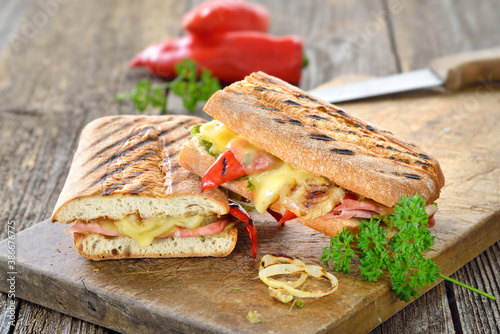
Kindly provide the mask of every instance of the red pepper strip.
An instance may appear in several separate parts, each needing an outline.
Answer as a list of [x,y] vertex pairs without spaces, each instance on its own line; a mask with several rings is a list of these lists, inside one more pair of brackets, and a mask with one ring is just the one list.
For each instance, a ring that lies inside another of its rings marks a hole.
[[211,0],[201,4],[185,14],[182,20],[182,28],[186,31],[192,34],[209,34],[232,31],[252,31],[267,32],[269,25],[269,15],[265,7],[257,4],[249,3],[243,1]]
[[279,213],[268,208],[267,211],[274,219],[278,222],[283,218],[283,217],[284,216]]
[[297,217],[296,214],[288,210],[287,210],[283,216],[278,222],[277,225],[281,225],[285,223],[285,222],[296,218]]
[[201,191],[203,192],[207,190],[215,188],[227,182],[235,179],[242,176],[247,175],[243,165],[237,160],[231,150],[227,150],[219,155],[219,156],[212,166],[208,169],[202,178],[201,187]]
[[235,31],[209,36],[202,38],[196,35],[190,35],[150,46],[143,51],[130,62],[130,67],[147,66],[152,73],[164,77],[176,77],[175,65],[184,59],[189,58],[196,62],[199,68],[205,68],[211,71],[213,75],[223,82],[234,82],[243,79],[252,72],[261,71],[296,85],[300,81],[303,61],[303,51],[302,42],[295,36],[275,37],[263,33],[248,31]]
[[246,224],[246,231],[249,236],[251,240],[252,256],[256,259],[257,247],[257,231],[253,221],[244,208],[239,204],[229,199],[229,214],[238,219],[242,221]]
[[282,225],[287,221],[291,220],[297,217],[294,213],[288,210],[286,211],[284,215],[282,215],[279,213],[268,208],[267,211],[277,222],[277,225]]

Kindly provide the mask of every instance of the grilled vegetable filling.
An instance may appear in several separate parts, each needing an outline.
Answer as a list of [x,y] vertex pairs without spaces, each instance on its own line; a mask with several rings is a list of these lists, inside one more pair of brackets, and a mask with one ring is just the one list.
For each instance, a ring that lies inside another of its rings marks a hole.
[[[211,145],[204,145],[208,152],[221,158],[208,170],[204,177],[214,187],[231,180],[223,177],[227,172],[227,165],[234,165],[234,162],[227,160],[235,158],[248,175],[249,184],[247,188],[253,192],[253,200],[257,211],[262,213],[266,211],[271,204],[276,202],[302,219],[312,220],[323,216],[332,210],[345,197],[345,190],[335,184],[327,178],[321,176],[317,176],[283,161],[254,145],[247,139],[237,134],[219,121],[215,120],[204,124],[194,131],[194,135],[199,138],[201,142],[207,142]],[[231,156],[224,154],[228,149],[232,152]],[[219,182],[213,182],[216,178]]]

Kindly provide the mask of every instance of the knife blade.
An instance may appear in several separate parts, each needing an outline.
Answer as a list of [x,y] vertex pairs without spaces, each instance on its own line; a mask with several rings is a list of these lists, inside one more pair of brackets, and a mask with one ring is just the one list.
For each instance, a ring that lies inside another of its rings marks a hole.
[[309,92],[310,94],[332,103],[337,103],[396,93],[442,86],[449,91],[454,91],[475,84],[482,84],[487,85],[500,80],[500,47],[448,56],[436,59],[430,64],[429,68],[415,71],[407,72],[350,84],[316,89]]

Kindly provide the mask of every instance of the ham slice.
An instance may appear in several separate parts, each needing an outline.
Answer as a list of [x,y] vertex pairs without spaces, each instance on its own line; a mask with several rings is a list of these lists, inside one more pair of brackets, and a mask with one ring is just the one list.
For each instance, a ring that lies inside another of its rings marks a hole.
[[[369,199],[364,199],[360,201],[355,199],[351,195],[347,195],[340,204],[339,204],[331,211],[322,218],[327,219],[338,219],[363,218],[368,219],[377,214],[393,214],[394,209],[383,206]],[[429,216],[428,223],[428,227],[433,227],[435,223],[434,215],[438,210],[435,205],[425,205],[425,211]]]
[[342,202],[335,207],[329,213],[324,216],[325,219],[349,219],[354,217],[359,218],[369,218],[375,214],[392,214],[393,209],[381,205],[373,201],[368,199],[358,200],[350,198],[347,195],[342,201]]
[[[226,227],[228,223],[228,219],[222,219],[213,223],[194,229],[190,229],[179,227],[174,233],[160,236],[156,238],[164,238],[169,236],[184,237],[196,237],[206,235],[210,235],[222,233]],[[72,227],[66,231],[66,233],[85,232],[90,232],[97,233],[108,236],[124,236],[121,233],[111,230],[103,228],[100,223],[94,221],[86,223],[78,222]]]

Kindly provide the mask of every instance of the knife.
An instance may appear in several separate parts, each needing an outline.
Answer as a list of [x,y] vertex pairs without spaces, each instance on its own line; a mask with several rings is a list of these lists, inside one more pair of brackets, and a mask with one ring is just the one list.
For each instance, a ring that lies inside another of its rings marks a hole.
[[429,68],[387,76],[345,85],[316,89],[309,92],[310,94],[332,103],[342,102],[414,90],[441,86],[450,91],[454,91],[475,84],[487,85],[500,80],[500,47],[448,56],[436,59],[430,63]]

